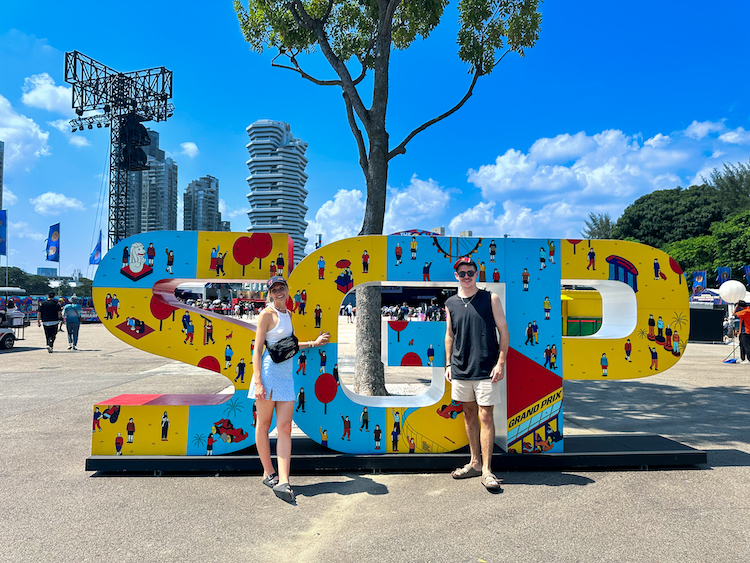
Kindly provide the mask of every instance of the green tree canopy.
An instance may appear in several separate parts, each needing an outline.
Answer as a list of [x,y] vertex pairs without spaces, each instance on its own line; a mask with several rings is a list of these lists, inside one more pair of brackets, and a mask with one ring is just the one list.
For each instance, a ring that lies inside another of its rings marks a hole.
[[739,163],[736,165],[728,164],[724,164],[723,170],[714,169],[710,175],[710,185],[716,189],[721,195],[721,197],[728,214],[740,213],[745,210],[750,209],[750,165]]
[[591,212],[588,219],[585,222],[586,228],[580,232],[585,239],[612,239],[615,223],[611,221],[610,215],[607,213],[599,213],[599,214]]
[[742,279],[742,269],[744,265],[750,265],[750,211],[745,211],[713,226],[712,231],[717,246],[714,267],[725,266],[731,266],[733,273],[733,278]]
[[[19,287],[25,290],[28,295],[40,295],[47,294],[50,289],[47,277],[29,274],[20,268],[11,266],[8,270],[8,284],[13,287]],[[0,283],[5,284],[6,268],[2,267],[0,270]]]
[[613,233],[615,238],[624,239],[630,237],[657,248],[669,243],[708,234],[712,223],[723,220],[729,213],[723,202],[721,192],[706,184],[685,189],[679,187],[668,190],[659,190],[643,196],[627,207],[617,222]]
[[709,272],[713,272],[715,268],[714,264],[717,257],[717,241],[715,236],[711,235],[704,235],[667,244],[662,249],[679,263],[684,272],[689,272],[705,270]]

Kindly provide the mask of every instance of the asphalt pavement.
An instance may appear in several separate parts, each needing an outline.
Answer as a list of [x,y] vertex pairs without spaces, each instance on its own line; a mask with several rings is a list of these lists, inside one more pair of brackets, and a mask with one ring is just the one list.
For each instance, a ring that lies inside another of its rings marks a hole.
[[[357,474],[292,476],[298,504],[294,507],[278,500],[256,475],[184,476],[99,476],[83,469],[90,450],[91,407],[97,402],[121,393],[219,393],[228,383],[223,376],[137,351],[109,335],[101,325],[83,325],[79,351],[66,351],[65,333],[51,355],[44,347],[42,330],[32,326],[13,350],[0,353],[0,485],[2,489],[0,562],[188,562],[265,561],[386,562],[390,561],[459,562],[739,562],[750,562],[750,364],[722,364],[730,346],[691,344],[677,367],[649,378],[627,381],[565,381],[565,433],[632,432],[658,433],[708,452],[708,465],[684,469],[658,470],[503,472],[504,494],[490,496],[476,479],[455,481],[447,474]],[[400,374],[397,383],[409,383]]]

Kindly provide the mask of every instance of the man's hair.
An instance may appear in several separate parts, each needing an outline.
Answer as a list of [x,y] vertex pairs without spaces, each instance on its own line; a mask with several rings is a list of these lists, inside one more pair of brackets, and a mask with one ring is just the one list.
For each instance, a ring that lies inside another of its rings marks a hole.
[[53,298],[55,297],[55,293],[54,291],[50,291],[49,293],[48,291],[48,298]]

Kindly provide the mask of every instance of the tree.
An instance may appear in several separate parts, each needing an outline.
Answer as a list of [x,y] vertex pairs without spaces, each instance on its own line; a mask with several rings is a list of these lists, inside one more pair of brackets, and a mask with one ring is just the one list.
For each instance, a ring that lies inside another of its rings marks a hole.
[[[342,92],[346,115],[358,148],[360,165],[366,181],[367,191],[365,214],[360,235],[382,235],[386,203],[386,187],[390,160],[406,152],[407,145],[416,135],[460,109],[471,96],[478,79],[491,73],[503,57],[512,52],[522,55],[537,42],[541,20],[538,8],[539,0],[460,0],[459,5],[458,57],[469,66],[472,78],[465,95],[446,112],[416,127],[395,146],[391,144],[386,124],[389,89],[390,56],[392,49],[406,50],[418,37],[426,38],[440,22],[447,0],[326,0],[245,0],[235,0],[234,7],[245,39],[258,54],[267,48],[277,51],[271,65],[293,71],[317,85],[337,88]],[[356,332],[358,352],[355,373],[355,393],[386,395],[380,352],[380,288],[357,288],[358,321]],[[336,75],[336,79],[320,79],[307,74],[297,57],[318,47]],[[358,89],[370,72],[372,76],[372,103],[367,108]]]
[[613,233],[614,237],[621,240],[630,237],[655,247],[661,247],[665,244],[702,235],[709,234],[712,223],[725,219],[729,213],[724,205],[719,191],[706,184],[685,189],[679,187],[668,190],[659,190],[643,196],[627,207],[617,222]]
[[[8,284],[13,287],[19,287],[25,290],[28,295],[46,295],[50,290],[48,277],[27,274],[24,270],[17,267],[10,267],[8,270]],[[0,283],[5,284],[6,267],[0,268]]]
[[615,224],[611,221],[609,213],[599,213],[599,214],[591,212],[588,219],[585,222],[586,228],[581,233],[582,236],[587,239],[612,239]]
[[724,164],[723,170],[715,169],[710,173],[710,185],[719,192],[725,208],[728,214],[733,214],[740,213],[745,210],[750,209],[750,166],[739,162],[737,165],[728,164]]
[[676,260],[684,272],[700,271],[705,270],[711,273],[714,269],[714,265],[717,255],[717,241],[715,236],[711,235],[704,235],[674,242],[666,245],[662,248],[668,255]]
[[725,266],[731,267],[734,279],[742,279],[743,266],[750,264],[750,211],[745,211],[713,226],[712,231],[717,246],[714,267]]

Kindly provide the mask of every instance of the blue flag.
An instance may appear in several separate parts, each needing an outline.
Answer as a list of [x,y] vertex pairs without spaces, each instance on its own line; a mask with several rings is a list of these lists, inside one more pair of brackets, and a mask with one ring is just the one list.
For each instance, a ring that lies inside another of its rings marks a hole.
[[692,291],[693,295],[697,295],[701,293],[705,290],[706,286],[706,271],[696,271],[692,273],[693,282]]
[[0,210],[0,256],[7,256],[7,210]]
[[52,261],[59,262],[60,248],[60,223],[50,226],[49,235],[47,240],[46,253],[46,261]]
[[89,264],[94,265],[98,265],[101,260],[101,255],[102,233],[100,229],[100,233],[99,237],[98,242],[90,256]]
[[746,265],[745,267],[744,265],[744,270],[747,281],[748,279],[748,284],[750,284],[750,265]]
[[720,287],[725,281],[731,280],[731,267],[719,267],[716,281],[717,281]]

